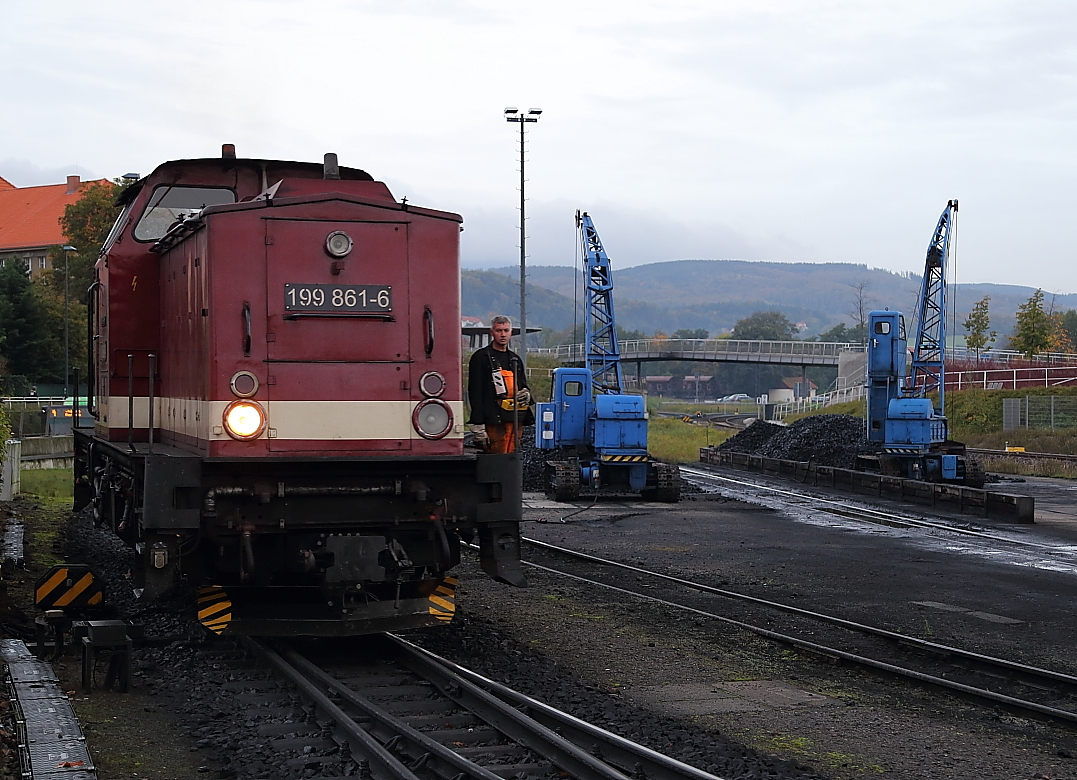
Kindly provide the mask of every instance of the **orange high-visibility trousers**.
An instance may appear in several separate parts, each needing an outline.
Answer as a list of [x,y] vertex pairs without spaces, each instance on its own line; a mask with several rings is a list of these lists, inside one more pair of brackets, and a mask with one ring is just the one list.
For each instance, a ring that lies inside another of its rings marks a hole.
[[511,453],[515,451],[514,431],[514,427],[513,423],[488,423],[484,426],[489,439],[489,443],[486,452],[494,454],[500,454]]

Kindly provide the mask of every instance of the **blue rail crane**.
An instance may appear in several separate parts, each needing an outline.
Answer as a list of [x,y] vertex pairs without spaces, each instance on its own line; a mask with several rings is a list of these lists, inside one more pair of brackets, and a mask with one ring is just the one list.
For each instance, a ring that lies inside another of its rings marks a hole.
[[554,451],[554,457],[547,461],[545,477],[546,493],[552,500],[571,501],[579,497],[581,491],[638,492],[647,499],[671,502],[680,500],[679,470],[674,465],[659,463],[647,453],[647,423],[644,397],[624,392],[613,300],[613,280],[610,262],[589,214],[577,212],[576,221],[583,246],[585,302],[585,359],[583,367],[563,367],[554,370],[552,401],[537,404],[536,447]]
[[[921,288],[917,303],[917,318],[910,373],[907,377],[908,350],[904,318],[900,312],[887,310],[869,312],[867,423],[867,439],[876,447],[879,470],[883,473],[934,482],[948,482],[982,488],[985,479],[982,464],[966,454],[965,444],[949,440],[945,410],[946,275],[951,239],[956,229],[958,200],[950,200],[939,219],[928,248]],[[929,397],[937,392],[938,406]]]

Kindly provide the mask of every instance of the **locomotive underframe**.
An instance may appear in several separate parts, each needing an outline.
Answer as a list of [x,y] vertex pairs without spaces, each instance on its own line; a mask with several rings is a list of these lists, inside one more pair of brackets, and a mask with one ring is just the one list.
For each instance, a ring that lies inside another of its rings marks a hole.
[[140,599],[149,601],[175,586],[223,588],[232,604],[229,633],[271,634],[349,634],[437,623],[447,618],[431,608],[431,598],[460,557],[460,543],[478,539],[483,570],[497,579],[515,585],[525,584],[519,561],[520,475],[518,455],[465,455],[454,457],[207,458],[167,446],[110,442],[84,431],[75,431],[75,511],[92,505],[96,523],[113,531],[135,550],[134,583]]

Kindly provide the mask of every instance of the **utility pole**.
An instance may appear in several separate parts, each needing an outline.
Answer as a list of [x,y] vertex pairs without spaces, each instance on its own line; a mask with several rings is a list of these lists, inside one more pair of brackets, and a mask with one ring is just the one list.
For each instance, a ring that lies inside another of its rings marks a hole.
[[70,369],[69,362],[69,318],[68,314],[69,308],[69,263],[70,253],[74,251],[77,255],[78,250],[74,247],[66,244],[63,248],[65,260],[64,285],[64,376],[63,380],[64,386],[64,395],[65,401],[68,395]]
[[520,127],[519,137],[520,165],[520,312],[519,318],[520,334],[520,347],[526,361],[526,266],[525,189],[525,124],[531,122],[538,122],[543,110],[539,108],[530,108],[526,114],[521,112],[515,107],[507,107],[504,111],[506,121],[519,123]]

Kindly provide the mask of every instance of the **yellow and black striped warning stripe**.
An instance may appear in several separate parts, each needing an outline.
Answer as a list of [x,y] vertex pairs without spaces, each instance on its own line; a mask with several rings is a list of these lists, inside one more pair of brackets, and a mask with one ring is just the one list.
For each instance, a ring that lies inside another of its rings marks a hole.
[[201,624],[211,631],[219,635],[225,630],[232,618],[232,602],[222,587],[218,586],[200,587],[197,601],[198,607],[198,619]]
[[94,577],[88,566],[82,565],[60,565],[52,568],[35,582],[35,603],[38,608],[45,610],[98,606],[103,603],[103,587]]
[[458,580],[454,577],[445,577],[439,584],[428,598],[429,602],[429,614],[444,622],[450,622],[455,612],[455,589]]
[[615,462],[619,463],[624,462],[645,462],[649,461],[649,456],[645,455],[602,455],[600,458],[602,462]]

